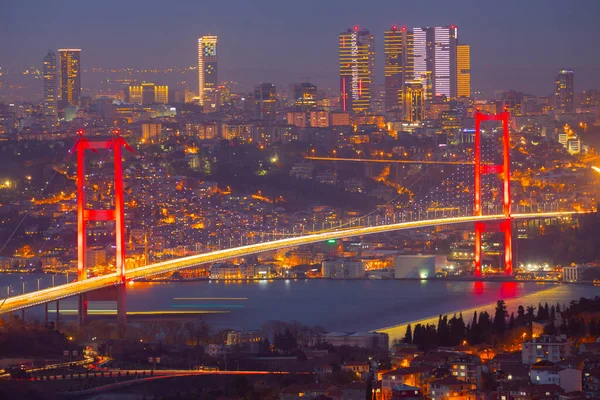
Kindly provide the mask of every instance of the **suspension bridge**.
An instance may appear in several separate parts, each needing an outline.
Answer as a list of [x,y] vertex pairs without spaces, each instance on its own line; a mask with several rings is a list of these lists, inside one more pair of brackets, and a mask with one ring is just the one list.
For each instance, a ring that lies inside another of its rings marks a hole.
[[[443,212],[431,218],[429,213],[411,213],[397,222],[374,219],[372,226],[369,219],[363,218],[328,230],[304,233],[280,239],[265,240],[265,235],[255,238],[253,243],[160,262],[126,270],[125,261],[124,195],[122,170],[122,148],[132,150],[116,130],[110,140],[86,138],[81,131],[73,150],[77,152],[78,256],[78,280],[72,282],[6,298],[0,304],[0,315],[45,304],[47,317],[47,303],[56,302],[57,318],[60,299],[79,296],[79,322],[85,324],[87,313],[87,293],[116,287],[117,317],[123,327],[126,323],[125,290],[127,282],[203,265],[275,250],[346,238],[404,230],[427,228],[446,225],[470,224],[475,226],[475,276],[481,276],[481,236],[485,229],[499,229],[504,235],[504,265],[506,275],[512,275],[512,221],[542,218],[568,218],[585,212],[554,209],[543,209],[532,212],[513,213],[511,209],[510,186],[510,168],[508,126],[508,112],[492,116],[476,113],[475,155],[473,163],[475,173],[474,210],[473,215],[462,215],[457,211]],[[85,150],[111,150],[114,155],[115,180],[114,184],[115,208],[108,210],[87,209],[85,198]],[[115,221],[116,259],[116,272],[97,277],[87,278],[85,270],[86,238],[86,225],[88,221]],[[481,161],[480,123],[487,120],[497,120],[503,123],[503,163],[499,165],[486,164]],[[484,174],[501,174],[503,187],[500,212],[484,216],[481,195],[482,186],[480,177]]]

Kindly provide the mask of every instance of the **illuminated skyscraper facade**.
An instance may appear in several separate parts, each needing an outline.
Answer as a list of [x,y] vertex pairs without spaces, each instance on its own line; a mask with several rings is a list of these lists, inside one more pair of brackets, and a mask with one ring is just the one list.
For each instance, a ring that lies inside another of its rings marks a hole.
[[470,45],[462,44],[457,46],[457,55],[456,68],[457,72],[456,85],[457,89],[456,94],[456,98],[470,98],[471,94],[471,75],[470,70],[471,66],[470,59]]
[[58,90],[57,79],[57,59],[55,53],[50,50],[43,60],[43,66],[42,70],[43,80],[43,111],[45,116],[49,118],[56,119],[58,114],[57,113]]
[[79,105],[81,98],[81,80],[80,49],[59,49],[59,84],[60,104],[62,108]]
[[573,113],[575,109],[574,104],[574,71],[571,69],[563,69],[558,72],[555,84],[555,109],[560,112],[565,113]]
[[198,79],[199,83],[198,96],[200,105],[205,105],[205,103],[211,101],[211,96],[215,93],[218,85],[217,36],[203,36],[198,39]]
[[372,96],[371,89],[375,79],[375,41],[374,36],[367,30],[359,30],[358,26],[355,27],[339,34],[339,54],[340,76],[340,104],[343,111],[361,112],[370,108]]
[[414,37],[413,32],[404,27],[400,28],[394,26],[389,30],[385,31],[384,36],[385,76],[385,110],[389,111],[400,108],[402,103],[402,87],[408,81],[414,78],[414,64],[415,60],[414,53]]
[[414,81],[409,81],[404,83],[402,90],[403,92],[402,101],[403,119],[410,122],[419,122],[424,119],[425,107],[425,99],[422,81],[416,80]]
[[457,61],[458,27],[452,25],[444,27],[422,27],[413,29],[414,41],[414,78],[422,81],[424,86],[425,94],[427,99],[437,96],[444,96],[449,99],[457,97]]

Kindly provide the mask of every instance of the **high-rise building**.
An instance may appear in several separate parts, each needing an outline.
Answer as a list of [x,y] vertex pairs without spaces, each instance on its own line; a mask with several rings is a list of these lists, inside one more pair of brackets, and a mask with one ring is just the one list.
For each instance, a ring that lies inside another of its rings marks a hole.
[[311,83],[305,82],[306,83],[294,84],[294,104],[296,107],[307,111],[311,109],[315,109],[317,106],[317,86]]
[[144,82],[140,85],[130,85],[128,88],[128,99],[129,103],[136,103],[146,105],[154,103],[159,104],[168,104],[168,86],[164,85],[157,85],[154,83],[148,82]]
[[80,49],[59,49],[59,84],[60,104],[62,108],[79,105],[81,98],[81,80]]
[[207,100],[210,102],[210,96],[217,90],[218,82],[217,43],[217,36],[203,36],[198,39],[198,74],[199,88],[198,92],[199,104],[203,106]]
[[274,84],[270,83],[262,83],[254,88],[254,102],[255,118],[262,120],[274,120],[276,115],[276,89]]
[[419,122],[424,119],[425,107],[425,95],[422,82],[418,80],[405,82],[402,89],[403,90],[402,101],[403,119],[410,122]]
[[355,27],[339,34],[340,90],[340,102],[342,111],[348,111],[359,112],[367,110],[371,105],[372,94],[371,87],[375,79],[375,41],[374,36],[367,30],[359,30],[358,26]]
[[57,73],[57,59],[55,53],[50,50],[43,60],[43,67],[42,71],[43,77],[43,102],[44,116],[55,119],[57,118],[57,102],[58,98]]
[[575,109],[574,104],[574,71],[571,69],[563,69],[558,72],[555,84],[555,109],[564,113],[573,113]]
[[457,89],[456,96],[458,98],[471,98],[471,85],[470,62],[470,45],[462,44],[457,45],[457,59],[456,66],[457,74],[456,85]]
[[414,78],[422,81],[424,87],[426,98],[430,99],[435,96],[444,96],[448,98],[456,97],[457,85],[457,58],[458,28],[454,25],[445,27],[422,27],[413,29],[414,41]]
[[402,103],[402,88],[405,83],[414,78],[414,64],[415,60],[414,53],[414,41],[413,32],[404,27],[400,28],[394,26],[389,30],[385,31],[384,36],[385,72],[385,111],[389,111],[400,108]]

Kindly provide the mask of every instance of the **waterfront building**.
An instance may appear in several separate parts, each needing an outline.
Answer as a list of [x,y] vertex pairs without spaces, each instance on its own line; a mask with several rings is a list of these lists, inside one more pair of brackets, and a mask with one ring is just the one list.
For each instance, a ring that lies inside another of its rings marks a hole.
[[329,260],[324,260],[322,263],[322,274],[323,278],[342,279],[350,279],[363,278],[365,274],[364,264],[361,260],[344,258],[343,259]]

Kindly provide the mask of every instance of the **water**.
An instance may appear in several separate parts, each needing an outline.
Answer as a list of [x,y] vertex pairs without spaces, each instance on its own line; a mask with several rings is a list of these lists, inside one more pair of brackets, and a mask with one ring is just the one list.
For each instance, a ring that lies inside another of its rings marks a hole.
[[[426,322],[429,317],[435,322],[439,314],[462,312],[466,321],[470,321],[474,310],[484,310],[492,311],[498,298],[506,300],[509,312],[515,311],[519,304],[536,306],[540,302],[568,304],[572,300],[600,295],[600,288],[589,285],[545,284],[532,282],[468,282],[460,281],[326,280],[282,280],[249,282],[201,281],[181,283],[148,283],[136,282],[127,286],[127,311],[218,311],[224,314],[204,314],[192,317],[205,319],[213,328],[256,329],[269,320],[297,321],[310,326],[319,325],[331,331],[352,331],[385,330],[393,338],[403,336],[406,323],[418,321]],[[10,284],[21,290],[21,280],[27,281],[26,287],[37,289],[37,278],[41,278],[41,288],[49,286],[52,278],[48,275],[21,275],[8,274],[0,276],[0,297],[4,297],[2,287]],[[76,309],[75,301],[63,300],[61,304],[61,310]],[[90,309],[107,307],[105,303],[91,304]],[[65,276],[55,278],[56,284],[65,282]],[[41,313],[41,309],[28,311],[28,315]]]

